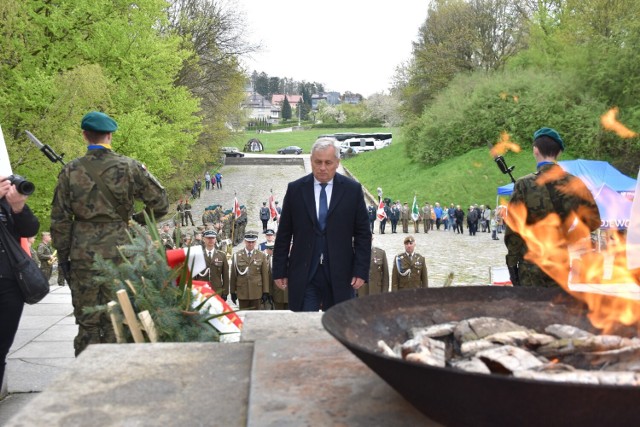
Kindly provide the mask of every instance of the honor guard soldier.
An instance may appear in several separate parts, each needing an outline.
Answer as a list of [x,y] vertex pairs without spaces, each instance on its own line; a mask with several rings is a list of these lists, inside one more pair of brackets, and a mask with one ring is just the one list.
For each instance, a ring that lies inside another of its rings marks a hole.
[[49,281],[51,277],[53,264],[57,262],[56,256],[52,247],[51,246],[51,236],[49,232],[42,232],[42,240],[37,249],[37,256],[40,263],[40,269],[44,276]]
[[259,215],[261,221],[263,226],[263,232],[265,232],[268,226],[268,222],[270,218],[270,210],[267,206],[267,202],[263,202],[263,206],[260,208]]
[[288,289],[281,289],[275,285],[273,278],[272,271],[272,263],[273,249],[276,243],[272,242],[267,242],[265,246],[265,254],[267,255],[269,262],[269,272],[270,294],[272,303],[275,310],[289,310],[288,301]]
[[403,233],[407,233],[409,232],[408,227],[410,215],[410,210],[408,206],[408,202],[405,202],[401,209],[401,213],[400,218],[402,225]]
[[249,309],[259,310],[261,301],[267,302],[269,295],[269,270],[267,256],[256,248],[256,242],[258,238],[258,233],[254,231],[247,231],[244,236],[245,248],[235,253],[232,259],[230,289],[233,303],[239,302],[239,309]]
[[205,280],[209,282],[212,289],[225,301],[229,292],[229,282],[230,278],[229,269],[229,265],[225,253],[216,248],[217,233],[213,230],[206,230],[203,234],[205,245],[203,252],[206,264],[206,268],[197,275],[196,279],[201,280]]
[[189,199],[186,199],[184,204],[184,208],[185,226],[188,226],[190,220],[192,226],[195,226],[193,219],[191,209],[192,211],[192,207],[190,203],[189,204]]
[[370,266],[369,275],[369,281],[364,284],[357,292],[359,297],[362,297],[368,295],[390,292],[389,287],[389,274],[388,263],[386,253],[383,249],[373,246],[373,238],[372,240],[372,245]]
[[428,233],[430,228],[431,212],[432,212],[431,207],[428,202],[425,202],[425,204],[422,209],[421,215],[423,223],[424,233]]
[[407,236],[404,240],[405,252],[399,254],[394,258],[394,262],[392,276],[392,289],[394,292],[399,290],[417,288],[428,288],[427,268],[425,258],[421,255],[415,252],[415,247],[416,243],[413,236]]
[[184,206],[183,201],[184,200],[180,199],[176,209],[178,215],[180,219],[180,222],[181,226],[185,226],[185,221]]

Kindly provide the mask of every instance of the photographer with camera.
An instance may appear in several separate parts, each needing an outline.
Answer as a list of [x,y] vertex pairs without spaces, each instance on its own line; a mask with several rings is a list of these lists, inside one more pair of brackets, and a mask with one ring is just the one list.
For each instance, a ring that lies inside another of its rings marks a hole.
[[[10,177],[0,176],[0,223],[0,227],[5,227],[9,235],[19,241],[21,237],[29,237],[37,234],[39,227],[39,221],[26,204],[26,200],[35,187],[27,181],[14,175]],[[24,300],[11,266],[12,262],[9,258],[8,253],[0,242],[0,384],[4,375],[6,357],[13,342],[20,320],[24,304]]]

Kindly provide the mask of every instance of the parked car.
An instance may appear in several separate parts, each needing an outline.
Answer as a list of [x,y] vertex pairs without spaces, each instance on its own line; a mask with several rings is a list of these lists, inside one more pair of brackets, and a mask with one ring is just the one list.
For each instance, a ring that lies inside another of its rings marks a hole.
[[297,146],[290,146],[279,149],[277,152],[279,154],[300,154],[303,152],[302,148],[301,148]]
[[244,153],[240,152],[237,147],[222,147],[219,151],[227,157],[245,157]]

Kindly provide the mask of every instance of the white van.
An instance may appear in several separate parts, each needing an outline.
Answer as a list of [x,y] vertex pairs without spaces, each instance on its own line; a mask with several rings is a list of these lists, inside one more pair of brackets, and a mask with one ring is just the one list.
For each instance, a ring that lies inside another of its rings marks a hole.
[[376,142],[375,138],[350,138],[341,142],[340,146],[343,151],[346,151],[348,148],[352,148],[356,152],[360,152],[371,151],[377,149]]

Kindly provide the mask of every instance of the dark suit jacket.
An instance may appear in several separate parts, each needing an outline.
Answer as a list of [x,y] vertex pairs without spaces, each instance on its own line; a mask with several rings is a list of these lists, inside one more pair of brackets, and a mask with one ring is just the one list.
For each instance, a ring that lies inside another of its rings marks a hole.
[[[368,281],[371,247],[371,235],[367,211],[361,184],[337,173],[333,181],[333,186],[325,231],[327,243],[330,273],[335,304],[350,299],[355,295],[350,280],[355,276]],[[310,174],[289,184],[283,202],[282,212],[276,238],[273,257],[273,279],[288,278],[289,306],[292,311],[302,310],[305,291],[312,268],[318,263],[318,259],[312,259],[314,253],[318,253],[315,248],[317,235],[319,231],[315,204],[313,175]]]

